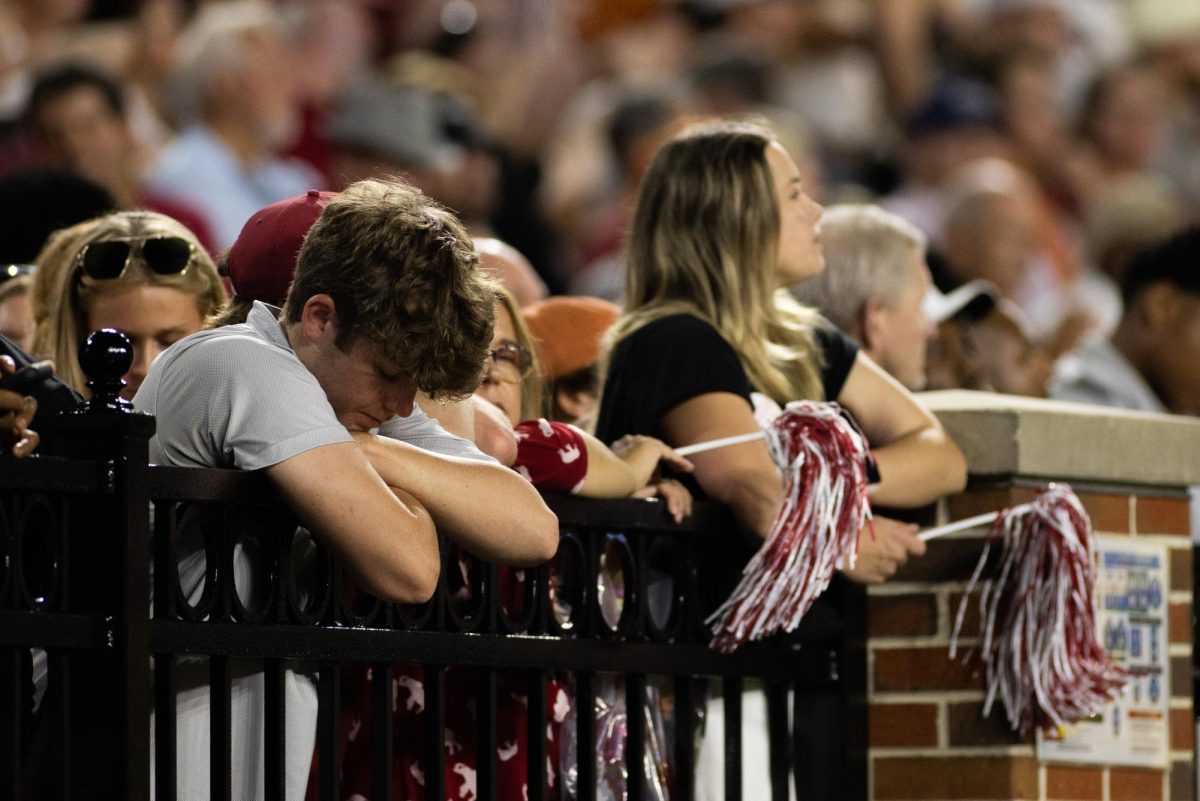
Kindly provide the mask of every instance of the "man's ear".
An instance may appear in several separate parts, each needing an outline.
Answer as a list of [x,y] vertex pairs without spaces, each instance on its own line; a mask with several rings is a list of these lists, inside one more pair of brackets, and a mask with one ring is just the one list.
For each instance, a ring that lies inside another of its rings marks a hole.
[[300,324],[306,338],[314,342],[331,337],[336,340],[338,332],[338,321],[335,303],[333,298],[327,294],[318,294],[310,297],[305,303],[302,309]]
[[884,311],[883,306],[877,298],[871,297],[866,300],[858,315],[858,332],[849,332],[852,336],[857,333],[861,345],[868,355],[877,354],[885,335],[883,319]]
[[228,67],[216,70],[209,78],[207,90],[209,97],[217,98],[222,102],[227,102],[228,98],[244,93],[246,81],[244,74],[239,70]]
[[1136,301],[1139,310],[1150,331],[1163,331],[1175,325],[1175,320],[1180,308],[1181,300],[1178,289],[1167,282],[1159,281],[1148,286],[1141,292]]

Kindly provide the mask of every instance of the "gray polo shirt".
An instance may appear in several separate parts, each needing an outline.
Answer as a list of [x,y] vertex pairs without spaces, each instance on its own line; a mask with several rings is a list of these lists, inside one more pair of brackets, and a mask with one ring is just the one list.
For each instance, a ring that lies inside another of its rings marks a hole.
[[[136,409],[157,416],[157,430],[150,442],[150,460],[157,464],[254,470],[269,467],[316,447],[353,440],[336,416],[318,382],[293,353],[272,307],[255,302],[246,323],[199,332],[171,346],[155,361],[134,400]],[[183,658],[178,664],[176,710],[177,779],[180,799],[200,801],[209,797],[209,703],[207,663]],[[263,737],[265,692],[260,668],[254,663],[234,659],[231,710],[233,744],[231,765],[233,797],[253,801],[263,796]],[[294,663],[285,675],[285,707],[287,711],[286,799],[302,801],[315,740],[318,701],[310,665]],[[451,435],[416,406],[410,416],[385,421],[378,433],[437,453],[489,461],[471,442]],[[191,604],[197,603],[205,585],[205,551],[194,542],[180,548],[178,566],[181,589]],[[253,581],[251,567],[243,554],[235,551],[234,572],[238,587],[249,587]]]
[[[353,441],[339,421],[315,377],[301,364],[288,343],[272,308],[256,301],[245,323],[196,333],[173,345],[155,361],[134,400],[136,409],[157,416],[157,430],[150,442],[150,460],[157,464],[248,469],[263,469],[318,446]],[[441,454],[492,462],[467,440],[451,435],[416,405],[411,416],[386,420],[377,433]]]

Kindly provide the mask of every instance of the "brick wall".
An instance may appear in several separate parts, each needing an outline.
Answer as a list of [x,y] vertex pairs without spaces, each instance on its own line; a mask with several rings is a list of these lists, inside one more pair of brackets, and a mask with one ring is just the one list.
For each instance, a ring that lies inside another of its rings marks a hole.
[[[932,541],[926,557],[910,562],[892,581],[872,590],[869,602],[870,781],[872,798],[884,801],[903,799],[1012,799],[1122,801],[1172,801],[1195,798],[1191,653],[1192,553],[1189,506],[1186,496],[1113,491],[1088,491],[1075,487],[1098,533],[1122,535],[1168,545],[1170,557],[1169,655],[1171,660],[1170,741],[1172,763],[1169,771],[1037,763],[1032,737],[1024,739],[1010,731],[999,702],[988,720],[982,720],[982,679],[975,668],[948,658],[948,647],[959,602],[979,555],[982,529]],[[974,489],[944,501],[938,518],[954,520],[1028,501],[1035,491],[1022,485],[997,489]],[[972,646],[978,633],[976,599],[971,599],[959,645]]]

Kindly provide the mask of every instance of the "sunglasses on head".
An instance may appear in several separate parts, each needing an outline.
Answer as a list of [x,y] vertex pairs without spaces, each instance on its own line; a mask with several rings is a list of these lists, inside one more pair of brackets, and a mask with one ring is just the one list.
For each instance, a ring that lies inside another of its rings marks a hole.
[[122,276],[135,256],[139,256],[151,272],[159,276],[182,275],[187,271],[195,252],[195,245],[182,237],[173,236],[146,238],[116,239],[89,243],[79,253],[77,260],[84,274],[95,280],[111,280]]

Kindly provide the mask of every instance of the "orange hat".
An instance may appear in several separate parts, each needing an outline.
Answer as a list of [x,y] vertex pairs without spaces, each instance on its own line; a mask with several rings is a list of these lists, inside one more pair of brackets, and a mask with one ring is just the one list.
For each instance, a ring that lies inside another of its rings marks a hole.
[[533,337],[544,377],[548,379],[559,378],[594,364],[599,360],[601,341],[604,334],[620,315],[620,308],[612,303],[598,298],[582,296],[554,296],[523,307],[522,312]]

